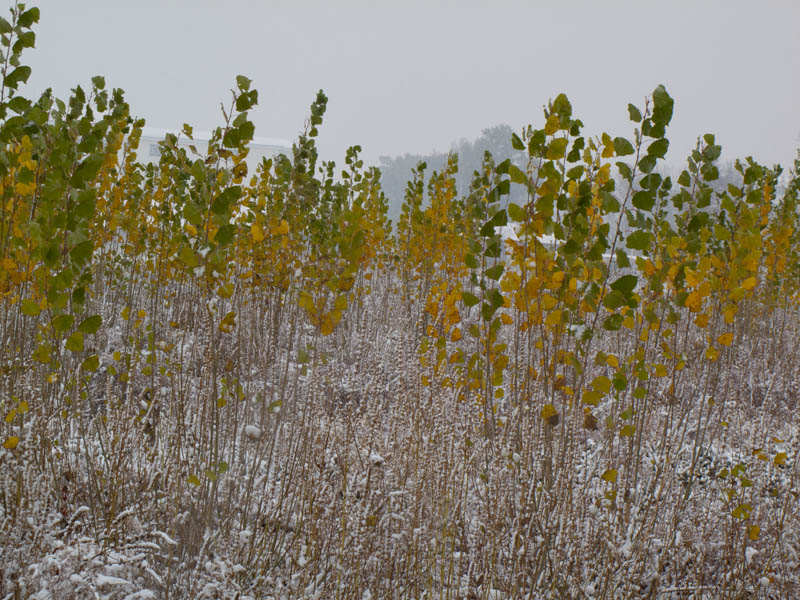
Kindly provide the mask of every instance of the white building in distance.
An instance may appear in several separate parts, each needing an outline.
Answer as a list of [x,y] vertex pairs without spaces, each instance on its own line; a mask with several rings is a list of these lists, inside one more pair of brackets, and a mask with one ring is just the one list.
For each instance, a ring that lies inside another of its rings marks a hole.
[[[142,131],[138,153],[139,161],[146,164],[158,162],[161,154],[159,142],[163,141],[169,133],[178,136],[178,148],[184,148],[190,153],[190,146],[194,146],[203,158],[207,155],[208,143],[211,138],[211,132],[193,132],[193,139],[189,139],[186,135],[177,130],[173,130],[145,127]],[[249,144],[249,153],[246,161],[251,171],[261,162],[262,158],[268,158],[280,154],[291,155],[292,145],[289,141],[277,138],[269,138],[255,137]]]

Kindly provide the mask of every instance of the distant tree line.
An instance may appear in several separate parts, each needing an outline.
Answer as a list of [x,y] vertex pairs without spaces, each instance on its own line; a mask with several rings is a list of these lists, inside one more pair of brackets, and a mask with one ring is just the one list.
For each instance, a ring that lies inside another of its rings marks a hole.
[[[411,171],[421,162],[426,163],[428,172],[440,171],[445,167],[449,154],[454,153],[458,155],[459,168],[456,180],[459,195],[467,195],[475,171],[479,171],[485,152],[491,152],[496,164],[508,158],[520,168],[524,168],[526,161],[524,152],[513,149],[511,144],[512,128],[507,123],[483,129],[480,137],[473,141],[463,138],[458,142],[454,143],[450,152],[434,152],[425,155],[417,154],[408,154],[394,157],[380,156],[381,184],[389,203],[389,216],[393,221],[397,221]],[[521,194],[521,190],[514,189],[512,194]],[[513,202],[521,200],[512,197]]]

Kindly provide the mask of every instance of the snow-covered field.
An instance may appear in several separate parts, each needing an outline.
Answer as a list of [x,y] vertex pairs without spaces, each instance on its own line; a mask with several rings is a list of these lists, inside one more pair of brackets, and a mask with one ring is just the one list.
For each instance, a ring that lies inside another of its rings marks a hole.
[[[596,409],[597,426],[586,427],[583,412],[564,403],[561,421],[553,427],[539,417],[543,399],[536,390],[516,403],[509,398],[498,405],[499,433],[486,437],[478,404],[464,402],[427,367],[421,367],[418,353],[420,305],[400,295],[393,281],[376,277],[371,295],[350,310],[335,334],[322,339],[291,303],[281,304],[279,295],[253,298],[237,329],[225,334],[204,326],[205,306],[188,292],[163,319],[174,326],[155,328],[153,350],[146,351],[147,317],[125,321],[108,312],[98,343],[102,367],[86,382],[48,381],[28,365],[3,376],[20,393],[58,399],[58,405],[30,404],[19,446],[0,450],[0,598],[72,599],[223,598],[790,598],[800,596],[800,478],[798,468],[800,369],[796,347],[800,326],[797,312],[754,315],[747,330],[716,370],[692,369],[670,389],[668,378],[655,384],[636,436],[618,437],[606,425],[624,419],[624,407],[607,400]],[[119,377],[130,363],[130,380]]]

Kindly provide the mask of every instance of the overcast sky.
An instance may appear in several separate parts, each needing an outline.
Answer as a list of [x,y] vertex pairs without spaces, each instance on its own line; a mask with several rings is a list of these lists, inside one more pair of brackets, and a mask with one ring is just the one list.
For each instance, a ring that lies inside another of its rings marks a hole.
[[61,97],[77,84],[86,85],[93,75],[104,74],[108,85],[125,89],[134,114],[145,117],[151,127],[179,128],[185,121],[202,131],[221,124],[220,101],[228,101],[237,73],[249,76],[259,91],[259,105],[252,113],[258,136],[294,139],[301,130],[317,90],[323,88],[330,100],[319,143],[324,157],[342,162],[347,146],[360,143],[368,162],[375,163],[379,156],[447,150],[460,138],[476,138],[483,128],[497,124],[542,126],[542,105],[564,91],[590,134],[632,135],[627,118],[627,102],[643,106],[643,98],[662,82],[676,101],[668,162],[679,165],[702,132],[716,133],[724,151],[723,161],[752,154],[761,163],[790,165],[800,141],[800,4],[797,0],[749,1],[497,1],[342,0],[319,2],[288,0],[36,0],[26,3],[42,8],[36,47],[23,62],[34,67],[28,90],[36,93],[51,85]]

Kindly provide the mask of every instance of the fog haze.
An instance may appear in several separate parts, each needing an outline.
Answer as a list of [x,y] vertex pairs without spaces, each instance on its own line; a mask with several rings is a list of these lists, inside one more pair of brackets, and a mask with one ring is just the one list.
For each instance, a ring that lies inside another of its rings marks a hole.
[[293,140],[302,128],[316,91],[322,87],[330,100],[319,143],[324,158],[341,162],[348,145],[361,144],[367,161],[376,164],[380,156],[447,150],[460,139],[478,137],[483,128],[506,122],[517,130],[528,123],[541,127],[542,105],[564,91],[590,134],[631,135],[626,108],[629,101],[641,106],[645,95],[662,82],[676,101],[668,163],[680,164],[701,133],[714,132],[724,149],[723,161],[751,154],[762,163],[789,166],[800,143],[800,35],[800,4],[789,0],[758,3],[736,1],[712,2],[489,2],[315,2],[235,0],[139,0],[132,2],[101,0],[42,0],[27,3],[42,8],[36,47],[23,62],[34,67],[28,88],[36,93],[51,85],[62,98],[77,84],[88,86],[92,75],[105,75],[108,86],[124,88],[133,111],[152,127],[179,128],[185,121],[202,131],[221,124],[220,101],[228,102],[237,73],[249,76],[260,93],[258,106],[252,113],[257,135]]

